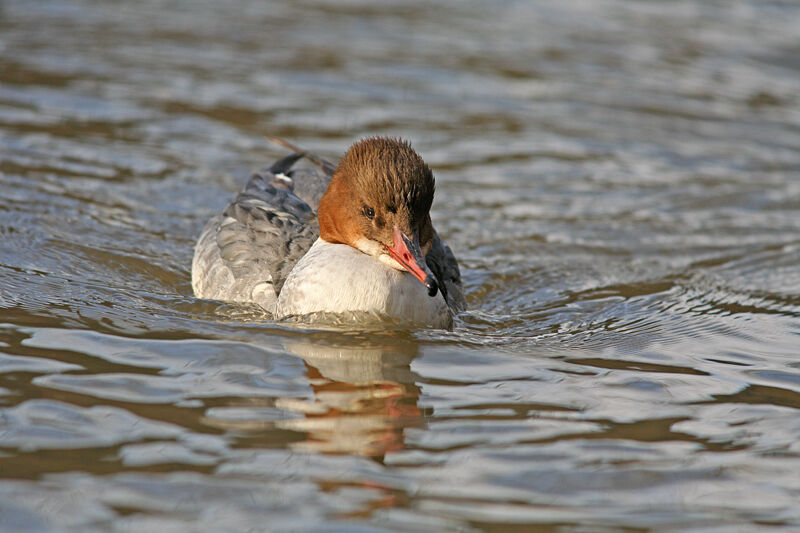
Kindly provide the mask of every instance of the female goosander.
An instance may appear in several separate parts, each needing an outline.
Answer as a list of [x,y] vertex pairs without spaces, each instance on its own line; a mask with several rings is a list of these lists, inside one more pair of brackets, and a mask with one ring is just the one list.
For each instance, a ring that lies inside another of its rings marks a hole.
[[[192,285],[196,297],[257,304],[278,319],[327,313],[376,316],[411,325],[450,328],[454,314],[465,307],[459,268],[453,253],[433,228],[429,213],[435,189],[432,171],[406,141],[374,136],[355,143],[346,153],[337,167],[280,139],[271,139],[295,152],[253,175],[231,205],[208,222],[197,242],[192,267]],[[290,169],[303,156],[322,168],[322,172]]]

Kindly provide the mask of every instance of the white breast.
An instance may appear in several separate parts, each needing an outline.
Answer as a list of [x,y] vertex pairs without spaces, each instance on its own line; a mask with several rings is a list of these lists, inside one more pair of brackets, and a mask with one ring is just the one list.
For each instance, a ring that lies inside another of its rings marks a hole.
[[373,313],[396,321],[413,325],[442,328],[449,328],[452,324],[452,317],[440,292],[434,297],[428,296],[426,288],[410,274],[384,265],[372,257],[344,244],[330,244],[319,238],[292,270],[283,286],[279,295],[274,314],[278,318],[316,313],[337,313],[360,312]]

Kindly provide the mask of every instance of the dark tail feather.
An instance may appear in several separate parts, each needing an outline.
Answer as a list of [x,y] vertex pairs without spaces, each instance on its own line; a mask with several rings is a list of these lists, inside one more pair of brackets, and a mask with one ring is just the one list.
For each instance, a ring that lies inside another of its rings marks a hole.
[[288,155],[275,162],[269,169],[269,172],[276,174],[284,174],[289,171],[294,164],[305,155],[301,152],[296,152]]
[[[319,157],[304,150],[281,138],[267,135],[264,136],[272,142],[278,145],[293,151],[296,153],[282,159],[274,164],[273,167],[279,165],[290,157],[297,157],[289,162],[289,167],[301,157],[305,157],[313,163],[321,167],[326,174],[331,175],[333,174],[336,168],[333,164],[324,159]],[[271,167],[270,170],[274,172]]]

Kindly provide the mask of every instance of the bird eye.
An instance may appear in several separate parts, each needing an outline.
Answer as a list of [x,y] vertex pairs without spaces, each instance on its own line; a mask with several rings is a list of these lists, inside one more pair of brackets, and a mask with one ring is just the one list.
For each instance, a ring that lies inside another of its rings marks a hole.
[[374,209],[368,206],[364,206],[363,210],[364,214],[367,218],[371,220],[374,218],[375,214]]

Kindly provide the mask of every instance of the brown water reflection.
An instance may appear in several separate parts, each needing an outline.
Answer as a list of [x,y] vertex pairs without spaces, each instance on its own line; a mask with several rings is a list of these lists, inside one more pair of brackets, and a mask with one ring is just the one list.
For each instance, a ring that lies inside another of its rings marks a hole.
[[[365,343],[360,339],[347,344],[299,341],[289,343],[286,347],[289,352],[302,358],[305,364],[305,376],[311,389],[309,397],[287,397],[271,399],[237,398],[209,410],[202,421],[210,426],[238,433],[237,445],[248,447],[258,443],[285,446],[301,452],[352,453],[367,456],[379,460],[387,453],[404,449],[404,428],[424,426],[424,410],[416,406],[420,391],[410,366],[418,346],[395,339],[392,343]],[[286,430],[290,438],[276,442],[275,429]]]

